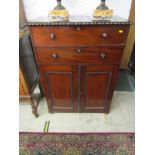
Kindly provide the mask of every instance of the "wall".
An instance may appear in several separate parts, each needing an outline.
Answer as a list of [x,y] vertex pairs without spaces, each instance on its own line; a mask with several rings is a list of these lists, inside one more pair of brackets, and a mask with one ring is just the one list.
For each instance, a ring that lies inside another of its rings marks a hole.
[[[23,0],[27,20],[28,20],[41,16],[47,16],[48,12],[54,8],[56,4],[56,0]],[[100,1],[101,0],[62,0],[63,5],[68,9],[71,15],[80,15],[91,16],[94,9],[99,5]],[[107,0],[106,3],[109,8],[114,10],[114,14],[122,17],[128,19],[132,0]]]

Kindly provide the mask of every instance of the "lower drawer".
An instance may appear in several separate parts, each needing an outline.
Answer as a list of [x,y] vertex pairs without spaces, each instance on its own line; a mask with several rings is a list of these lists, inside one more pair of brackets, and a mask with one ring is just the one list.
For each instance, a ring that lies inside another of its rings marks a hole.
[[36,51],[39,65],[40,64],[48,64],[71,63],[120,63],[122,52],[122,48],[115,47],[103,48],[100,47],[100,48],[95,47],[91,48],[71,48],[61,47],[59,48],[36,48]]

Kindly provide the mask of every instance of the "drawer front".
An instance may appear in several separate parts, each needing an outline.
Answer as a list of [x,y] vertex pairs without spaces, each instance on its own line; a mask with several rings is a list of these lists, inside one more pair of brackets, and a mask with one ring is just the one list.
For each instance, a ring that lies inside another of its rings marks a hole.
[[128,30],[128,26],[126,25],[119,26],[113,25],[108,25],[106,26],[31,26],[31,32],[33,37],[33,41],[35,46],[54,46],[62,44],[107,44],[124,44]]
[[36,51],[39,65],[40,64],[53,64],[66,63],[64,64],[72,63],[76,64],[77,63],[120,63],[122,52],[122,48],[115,48],[117,47],[113,48],[36,48]]

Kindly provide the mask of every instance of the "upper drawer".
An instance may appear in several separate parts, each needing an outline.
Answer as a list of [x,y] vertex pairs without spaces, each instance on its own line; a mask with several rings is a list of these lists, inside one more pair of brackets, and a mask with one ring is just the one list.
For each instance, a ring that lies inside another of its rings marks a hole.
[[57,64],[65,63],[63,64],[70,63],[120,63],[121,58],[122,54],[122,48],[113,48],[115,47],[107,48],[99,48],[95,47],[91,48],[64,48],[60,47],[62,48],[36,48],[36,52],[39,64]]
[[115,25],[106,25],[102,26],[31,26],[31,32],[33,37],[33,41],[35,46],[52,46],[68,44],[104,44],[108,45],[109,44],[124,44],[128,30],[128,26],[126,25],[119,25],[121,26]]

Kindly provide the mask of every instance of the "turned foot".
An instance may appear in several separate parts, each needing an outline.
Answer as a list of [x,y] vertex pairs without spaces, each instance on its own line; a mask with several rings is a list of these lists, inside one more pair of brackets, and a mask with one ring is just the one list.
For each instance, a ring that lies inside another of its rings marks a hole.
[[36,118],[39,117],[38,113],[36,109],[32,109],[32,112],[33,114]]
[[39,116],[37,110],[37,105],[36,105],[33,97],[31,97],[31,106],[33,115],[37,118]]

